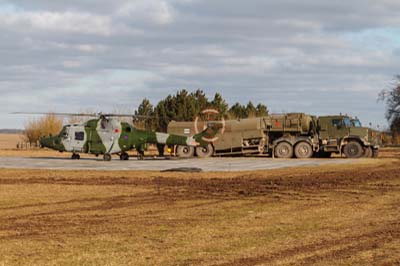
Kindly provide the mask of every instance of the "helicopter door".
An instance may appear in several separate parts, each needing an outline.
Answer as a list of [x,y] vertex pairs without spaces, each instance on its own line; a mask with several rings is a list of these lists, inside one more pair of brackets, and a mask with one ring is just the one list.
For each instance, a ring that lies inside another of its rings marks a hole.
[[97,131],[102,142],[106,150],[105,152],[108,153],[112,154],[121,152],[121,149],[119,145],[119,141],[121,134],[121,128],[122,130],[121,124],[118,120],[112,119],[101,119],[98,124],[97,129]]
[[67,137],[63,142],[64,146],[67,151],[76,152],[84,152],[84,146],[86,142],[87,138],[84,128],[84,126],[72,126],[68,128],[67,129]]

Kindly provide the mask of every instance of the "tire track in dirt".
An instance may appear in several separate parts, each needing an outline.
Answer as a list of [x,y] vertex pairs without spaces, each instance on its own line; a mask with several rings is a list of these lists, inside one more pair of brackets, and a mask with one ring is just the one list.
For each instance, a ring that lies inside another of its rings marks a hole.
[[[278,263],[282,265],[282,260],[293,259],[300,256],[305,256],[305,259],[299,259],[294,262],[283,264],[286,265],[302,265],[306,266],[327,260],[331,260],[346,259],[359,252],[376,249],[383,245],[383,243],[387,243],[399,238],[400,238],[400,224],[399,220],[394,220],[381,225],[379,229],[375,229],[369,232],[356,234],[340,238],[328,240],[324,240],[320,242],[306,245],[298,246],[267,255],[237,259],[230,262],[215,264],[212,266],[253,266],[258,264],[269,265],[273,265]],[[324,251],[322,254],[307,255],[314,253]]]
[[[233,178],[208,178],[200,179],[192,177],[188,178],[181,178],[157,176],[150,178],[118,177],[114,178],[62,178],[58,177],[46,178],[38,176],[26,179],[10,178],[0,178],[0,184],[13,184],[17,185],[36,184],[82,185],[93,186],[103,185],[134,186],[148,189],[148,191],[131,195],[104,197],[96,197],[51,203],[29,204],[18,206],[1,208],[0,210],[16,210],[24,208],[59,207],[70,204],[79,204],[84,206],[52,210],[7,217],[0,219],[0,231],[19,231],[18,237],[28,236],[34,232],[45,230],[51,231],[62,225],[62,217],[70,214],[95,211],[105,212],[114,209],[141,207],[147,204],[164,204],[187,200],[211,200],[207,202],[188,206],[186,208],[204,207],[230,200],[247,199],[263,196],[262,201],[268,202],[279,200],[300,200],[313,201],[317,204],[323,203],[327,198],[323,193],[332,191],[340,193],[356,193],[355,197],[360,196],[359,192],[353,192],[352,189],[367,193],[371,191],[378,191],[384,193],[390,191],[397,191],[400,186],[387,182],[400,179],[400,169],[391,166],[378,168],[373,171],[369,169],[334,171],[284,176],[270,176],[264,177],[262,173],[249,174]],[[106,223],[115,218],[104,215],[93,219],[93,223]],[[80,224],[90,220],[90,216],[82,216]],[[77,225],[65,222],[64,226],[72,226]],[[137,215],[138,222],[146,223]],[[157,216],[157,210],[151,214]]]

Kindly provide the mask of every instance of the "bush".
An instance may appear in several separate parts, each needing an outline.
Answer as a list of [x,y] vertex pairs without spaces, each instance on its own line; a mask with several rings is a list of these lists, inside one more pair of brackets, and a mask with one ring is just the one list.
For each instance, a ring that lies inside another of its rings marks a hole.
[[33,143],[37,143],[42,136],[57,135],[60,131],[62,127],[63,123],[63,119],[52,114],[48,114],[40,118],[36,118],[30,119],[26,122],[25,126],[24,137],[26,142]]

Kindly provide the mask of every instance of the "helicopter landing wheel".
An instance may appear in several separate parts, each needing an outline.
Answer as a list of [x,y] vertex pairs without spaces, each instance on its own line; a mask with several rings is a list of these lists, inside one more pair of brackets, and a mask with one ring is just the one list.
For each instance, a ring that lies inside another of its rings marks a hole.
[[124,152],[122,154],[121,152],[120,159],[121,160],[129,160],[129,156],[128,153]]
[[144,160],[144,152],[138,152],[137,156],[138,160]]
[[79,160],[80,159],[80,155],[75,153],[73,153],[71,157],[72,160]]
[[103,160],[106,161],[111,161],[111,155],[107,153],[103,155]]

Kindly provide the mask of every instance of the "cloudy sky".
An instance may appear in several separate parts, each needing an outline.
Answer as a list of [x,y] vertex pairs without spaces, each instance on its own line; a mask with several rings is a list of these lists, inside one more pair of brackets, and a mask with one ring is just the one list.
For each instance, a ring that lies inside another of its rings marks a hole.
[[384,105],[376,101],[379,91],[389,85],[394,75],[400,73],[400,0],[359,0],[337,1],[305,0],[208,0],[72,0],[66,1],[44,0],[0,0],[0,104],[1,128],[22,128],[26,118],[7,114],[14,111],[44,111],[75,112],[89,109],[100,111],[133,108],[145,97],[155,102],[178,89],[203,89],[211,98],[215,92],[221,92],[229,103],[263,102],[275,113],[293,111],[317,114],[332,114],[341,112],[359,116],[364,123],[384,124]]

